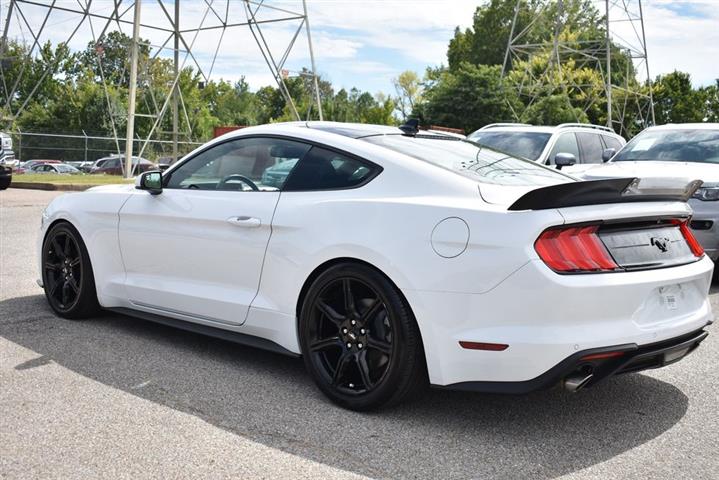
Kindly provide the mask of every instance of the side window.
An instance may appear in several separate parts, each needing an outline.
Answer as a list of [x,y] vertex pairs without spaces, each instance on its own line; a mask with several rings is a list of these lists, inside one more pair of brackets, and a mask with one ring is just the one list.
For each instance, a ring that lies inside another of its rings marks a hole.
[[565,133],[560,135],[554,145],[549,156],[548,163],[550,165],[554,165],[554,157],[559,153],[570,153],[574,155],[578,163],[580,157],[578,144],[574,133]]
[[102,167],[105,168],[120,168],[120,159],[113,159],[103,163]]
[[602,163],[602,158],[603,146],[601,142],[600,135],[595,133],[580,132],[576,133],[583,154],[580,163],[589,163],[593,164],[598,163]]
[[215,190],[250,191],[275,191],[282,188],[290,172],[300,159],[304,156],[312,146],[302,143],[288,140],[271,138],[240,138],[211,147],[186,161],[171,173],[165,188]]
[[620,141],[614,137],[606,135],[603,135],[602,137],[607,148],[612,148],[616,151],[618,152],[622,147],[622,145]]
[[351,188],[362,183],[377,172],[378,167],[368,164],[333,151],[318,147],[313,147],[297,165],[293,170],[284,188],[285,191],[304,191]]

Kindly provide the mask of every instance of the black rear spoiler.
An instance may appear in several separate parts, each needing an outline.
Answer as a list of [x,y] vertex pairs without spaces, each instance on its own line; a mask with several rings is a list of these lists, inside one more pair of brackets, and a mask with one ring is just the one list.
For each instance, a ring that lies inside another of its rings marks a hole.
[[672,187],[643,189],[639,178],[619,178],[565,183],[539,188],[526,193],[511,205],[507,210],[536,210],[602,204],[661,201],[677,201],[686,202],[703,183],[699,180],[693,181],[679,189],[675,183]]

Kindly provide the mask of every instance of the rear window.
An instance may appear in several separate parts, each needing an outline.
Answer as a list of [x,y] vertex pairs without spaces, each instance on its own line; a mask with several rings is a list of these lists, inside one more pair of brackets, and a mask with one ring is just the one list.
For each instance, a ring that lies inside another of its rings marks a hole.
[[662,130],[646,131],[635,137],[612,159],[613,162],[620,161],[669,161],[706,163],[719,164],[719,130],[701,129],[660,129]]
[[486,146],[520,157],[526,158],[532,160],[537,160],[541,155],[551,136],[549,133],[510,131],[499,132],[495,131],[485,131],[481,130],[470,135],[468,139]]
[[363,140],[455,172],[481,182],[505,185],[517,185],[540,186],[557,184],[573,180],[573,178],[534,162],[503,153],[472,141],[456,139],[451,137],[412,137],[401,135],[380,135],[361,138]]

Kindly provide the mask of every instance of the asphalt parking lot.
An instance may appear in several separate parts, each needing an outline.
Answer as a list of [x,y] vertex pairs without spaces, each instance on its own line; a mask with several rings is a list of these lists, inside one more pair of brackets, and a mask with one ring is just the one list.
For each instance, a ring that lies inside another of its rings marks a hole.
[[[42,208],[59,193],[11,189],[0,193],[0,478],[347,478],[359,476],[401,478],[717,478],[719,470],[719,368],[719,334],[711,335],[698,351],[680,363],[661,370],[620,377],[574,395],[555,390],[524,396],[500,396],[429,390],[418,401],[381,413],[359,414],[334,407],[314,388],[300,361],[117,315],[107,315],[83,322],[60,320],[51,314],[36,280],[35,241]],[[719,287],[711,293],[715,312],[719,307]]]

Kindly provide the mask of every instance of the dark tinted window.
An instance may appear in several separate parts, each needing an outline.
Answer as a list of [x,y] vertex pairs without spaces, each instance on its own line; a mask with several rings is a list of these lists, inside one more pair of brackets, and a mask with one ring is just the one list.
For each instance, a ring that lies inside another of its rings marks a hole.
[[480,130],[470,135],[468,139],[486,146],[520,157],[526,158],[532,160],[537,160],[543,151],[551,135],[547,133],[514,131],[494,132],[490,130]]
[[318,147],[313,147],[297,164],[292,171],[284,187],[284,191],[301,191],[352,188],[362,183],[376,173],[378,167],[368,164],[333,151]]
[[658,130],[648,130],[635,137],[611,161],[640,161],[645,160],[711,163],[719,165],[719,130],[703,129],[662,129]]
[[614,137],[609,136],[607,135],[603,135],[602,137],[604,141],[607,148],[611,148],[616,149],[614,150],[618,152],[622,147],[622,143],[619,140]]
[[559,153],[568,153],[573,154],[578,161],[580,156],[578,144],[574,133],[564,133],[559,136],[553,147],[548,160],[548,164],[554,165],[554,158]]
[[602,158],[603,146],[601,142],[600,135],[593,133],[577,132],[576,135],[581,146],[582,156],[580,163],[602,163]]
[[240,138],[213,146],[189,159],[171,172],[166,184],[167,188],[245,191],[274,191],[281,189],[289,173],[299,159],[303,157],[310,148],[307,144],[282,139],[268,138]]

